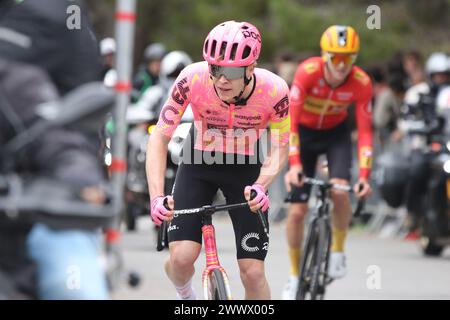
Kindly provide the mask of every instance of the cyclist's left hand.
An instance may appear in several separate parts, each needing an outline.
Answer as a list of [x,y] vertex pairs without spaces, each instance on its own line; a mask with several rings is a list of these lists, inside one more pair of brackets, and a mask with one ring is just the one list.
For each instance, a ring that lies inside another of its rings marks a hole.
[[[261,184],[254,184],[251,186],[246,186],[244,190],[244,195],[252,212],[257,212],[258,209],[260,209],[264,212],[266,212],[269,207],[269,198],[264,188]],[[255,190],[257,194],[255,198],[252,200],[250,200],[251,190]]]
[[354,185],[353,189],[355,193],[358,198],[365,198],[371,195],[372,193],[372,189],[370,185],[367,180],[368,179],[362,178],[360,178],[358,182]]

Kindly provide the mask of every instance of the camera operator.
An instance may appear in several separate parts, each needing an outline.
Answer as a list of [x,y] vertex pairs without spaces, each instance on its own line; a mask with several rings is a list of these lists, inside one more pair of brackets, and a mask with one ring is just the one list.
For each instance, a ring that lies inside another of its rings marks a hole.
[[[3,101],[2,108],[0,143],[7,141],[10,136],[18,133],[35,121],[35,108],[39,103],[56,100],[60,96],[87,82],[101,80],[101,66],[98,45],[85,13],[83,1],[56,0],[24,1],[3,0],[0,4],[0,58],[4,59],[1,63],[0,95]],[[0,268],[7,271],[17,270],[18,286],[23,289],[19,283],[28,282],[26,275],[18,271],[33,262],[37,267],[37,296],[42,299],[108,299],[106,280],[99,259],[100,234],[98,230],[58,229],[42,224],[36,224],[32,226],[13,226],[9,224],[2,224],[0,232]],[[97,156],[98,142],[83,133],[65,129],[54,129],[41,136],[29,150],[26,163],[19,163],[17,168],[27,173],[49,176],[58,180],[69,183],[78,189],[82,198],[93,203],[104,203],[104,194],[98,186],[102,183],[104,176]],[[66,23],[67,16],[66,10],[71,4],[81,7],[81,27],[76,30],[70,30]],[[78,281],[70,283],[72,277],[78,277]]]

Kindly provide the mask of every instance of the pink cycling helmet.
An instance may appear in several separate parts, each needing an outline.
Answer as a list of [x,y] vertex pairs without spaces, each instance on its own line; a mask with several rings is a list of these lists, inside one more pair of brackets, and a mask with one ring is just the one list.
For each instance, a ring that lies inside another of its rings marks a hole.
[[256,61],[259,56],[261,48],[261,36],[257,28],[253,25],[247,22],[226,21],[213,28],[205,39],[203,50],[203,58],[210,64],[232,67],[248,66]]

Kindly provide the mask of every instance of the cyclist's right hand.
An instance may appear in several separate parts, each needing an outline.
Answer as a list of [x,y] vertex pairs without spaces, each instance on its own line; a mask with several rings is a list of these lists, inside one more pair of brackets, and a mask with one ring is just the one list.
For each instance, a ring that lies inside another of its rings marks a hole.
[[292,186],[301,187],[303,183],[299,179],[299,174],[303,172],[302,166],[298,164],[299,165],[294,165],[290,167],[289,171],[285,174],[284,179],[286,190],[291,193],[292,187]]
[[[173,217],[173,215],[174,201],[172,196],[157,196],[152,200],[151,205],[151,216],[154,223],[159,226],[161,225],[163,220],[168,221],[170,221]],[[169,209],[167,209],[164,202],[167,198],[167,202]]]

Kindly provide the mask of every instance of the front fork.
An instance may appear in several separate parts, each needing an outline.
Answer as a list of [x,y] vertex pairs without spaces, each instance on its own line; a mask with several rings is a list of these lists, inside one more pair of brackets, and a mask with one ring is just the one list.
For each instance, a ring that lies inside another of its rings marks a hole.
[[204,245],[206,260],[206,265],[205,269],[202,274],[202,280],[204,292],[204,298],[208,300],[209,286],[209,277],[214,269],[218,269],[222,274],[224,279],[227,295],[227,299],[230,300],[232,299],[228,276],[224,269],[220,264],[217,253],[217,250],[215,238],[215,229],[211,222],[211,216],[205,218],[204,225],[202,226],[202,230]]

